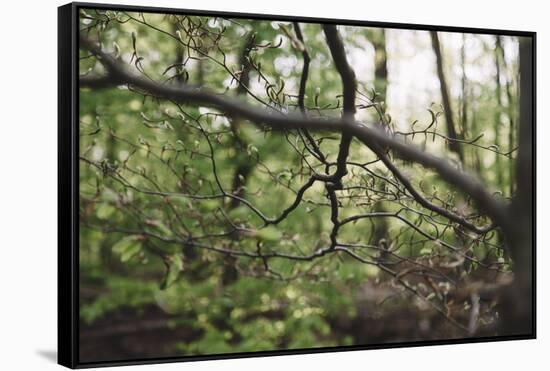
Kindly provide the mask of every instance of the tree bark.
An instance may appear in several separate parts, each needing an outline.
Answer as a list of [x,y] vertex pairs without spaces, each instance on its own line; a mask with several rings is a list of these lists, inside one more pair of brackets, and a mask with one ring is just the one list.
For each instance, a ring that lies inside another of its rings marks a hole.
[[533,101],[534,82],[533,63],[534,58],[532,40],[528,38],[521,38],[519,55],[520,63],[520,98],[519,145],[517,162],[516,166],[517,192],[511,204],[509,222],[503,229],[509,245],[514,265],[514,283],[506,294],[502,304],[502,328],[505,335],[526,335],[534,333],[534,319],[533,307],[534,291],[533,280],[535,273],[535,268],[533,264],[534,236],[533,224],[534,220],[534,200],[535,186],[533,182],[533,158],[534,154],[533,137],[534,122],[533,117],[534,106]]
[[463,154],[461,146],[455,139],[460,139],[457,133],[452,110],[447,82],[444,73],[444,63],[439,39],[436,31],[430,31],[430,35],[431,37],[433,50],[436,57],[437,71],[438,78],[439,78],[442,101],[447,129],[447,134],[450,140],[448,141],[449,149],[457,154],[461,161],[463,160]]
[[462,133],[468,132],[468,91],[466,69],[466,61],[465,38],[465,34],[462,35],[461,58],[461,68],[462,72],[461,81],[461,102],[460,125]]
[[[515,134],[516,129],[515,126],[515,122],[517,121],[516,112],[514,108],[515,99],[512,93],[512,80],[508,72],[508,65],[506,61],[505,52],[502,43],[501,36],[497,36],[497,42],[496,47],[501,59],[502,70],[503,70],[506,77],[505,87],[507,100],[506,111],[508,118],[509,127],[508,130],[508,152],[511,154],[515,146],[516,137]],[[509,172],[509,191],[511,197],[514,194],[515,188],[515,170],[513,161],[510,161]]]
[[[387,97],[388,72],[387,63],[386,39],[384,29],[381,29],[377,32],[371,32],[371,42],[375,51],[375,74],[374,85],[380,101],[386,103]],[[385,112],[386,105],[385,103],[382,108]]]
[[[501,133],[501,123],[502,97],[501,74],[501,68],[499,48],[500,44],[500,38],[496,35],[496,46],[494,55],[495,61],[495,80],[496,88],[495,92],[497,105],[494,118],[494,130],[495,138],[494,143],[500,152],[501,143],[500,139]],[[496,176],[498,188],[502,190],[504,181],[503,177],[503,173],[501,155],[495,153],[495,164]]]
[[[245,152],[248,145],[241,136],[239,132],[239,120],[232,119],[230,123],[233,134],[236,153],[235,158],[236,156],[237,167],[234,174],[232,184],[232,193],[242,199],[245,195],[245,188],[248,178],[254,167],[254,166],[250,159],[242,160],[239,155]],[[241,68],[241,72],[239,78],[239,84],[237,88],[237,95],[242,96],[246,96],[250,81],[250,73],[252,66],[248,59],[255,39],[254,35],[250,34],[246,40],[240,55],[239,64]],[[230,208],[233,209],[240,205],[240,200],[233,198],[231,201]]]
[[[235,154],[234,159],[237,164],[232,181],[232,194],[241,198],[245,198],[245,188],[249,177],[254,168],[254,165],[250,158],[243,159],[241,154],[245,153],[248,145],[240,135],[239,130],[239,121],[231,118],[230,122],[235,150]],[[239,84],[237,88],[237,95],[242,96],[246,96],[250,81],[250,72],[252,67],[249,61],[249,55],[255,39],[254,34],[249,34],[245,42],[240,56],[239,63],[241,70],[239,78]],[[233,256],[226,256],[224,269],[222,275],[222,283],[226,286],[236,281],[239,277],[239,273],[236,267],[237,259]],[[229,205],[229,209],[235,209],[240,205],[240,201],[236,198],[232,198]],[[236,236],[231,238],[238,238]]]
[[[387,91],[388,79],[387,56],[385,33],[384,29],[374,30],[370,33],[370,40],[375,52],[374,59],[374,85],[379,101],[384,102],[381,106],[381,114],[384,116],[387,108]],[[374,222],[374,227],[373,234],[371,238],[371,243],[376,245],[387,244],[388,236],[388,222],[387,218],[380,218]],[[383,202],[376,202],[373,208],[375,212],[386,212]],[[385,187],[385,183],[381,182],[378,187],[379,190],[383,191]],[[381,122],[385,122],[385,118],[383,116]]]

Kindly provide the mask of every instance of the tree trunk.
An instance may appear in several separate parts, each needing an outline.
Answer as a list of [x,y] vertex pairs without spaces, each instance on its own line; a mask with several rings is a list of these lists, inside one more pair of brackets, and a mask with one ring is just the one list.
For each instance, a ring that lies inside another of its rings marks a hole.
[[460,125],[462,133],[468,132],[468,113],[467,115],[468,107],[467,103],[468,98],[467,89],[466,63],[465,37],[465,34],[462,35],[461,60],[461,68],[462,72],[461,81],[461,104]]
[[[512,91],[512,79],[509,74],[508,69],[508,65],[506,61],[504,47],[503,49],[501,36],[497,36],[497,43],[496,47],[501,59],[502,69],[506,77],[506,83],[505,85],[507,101],[506,114],[507,112],[509,126],[508,130],[508,152],[512,154],[515,144],[515,123],[517,120],[516,113],[514,107],[515,100]],[[515,177],[514,179],[515,170],[513,161],[510,161],[509,172],[509,193],[511,197],[514,193],[515,187]]]
[[[494,143],[500,152],[501,143],[500,138],[502,124],[501,119],[502,101],[501,72],[500,54],[498,50],[500,45],[500,39],[497,35],[496,40],[496,46],[494,55],[495,61],[495,80],[496,88],[495,92],[497,105],[494,116],[494,130],[495,138]],[[501,155],[495,153],[495,169],[498,189],[503,190],[504,183],[503,174]]]
[[[385,115],[387,104],[386,100],[387,98],[388,73],[387,64],[387,55],[385,37],[385,31],[381,29],[379,30],[373,30],[370,34],[370,40],[375,50],[374,63],[375,68],[374,81],[375,90],[378,96],[379,101],[384,102],[381,106],[381,114]],[[379,246],[383,243],[387,243],[388,237],[388,227],[389,229],[387,218],[380,218],[374,221],[374,227],[373,234],[371,238],[371,243]],[[376,202],[373,208],[375,212],[383,212],[387,211],[384,206],[383,202]],[[382,191],[385,189],[385,185],[382,181],[377,188]],[[382,117],[382,123],[386,121],[384,117]]]
[[533,182],[533,157],[534,153],[533,138],[533,129],[534,125],[533,116],[533,88],[534,84],[533,65],[533,48],[531,38],[520,38],[520,109],[519,132],[519,147],[516,168],[517,192],[510,207],[510,221],[503,229],[508,243],[513,261],[514,283],[506,294],[502,304],[502,329],[505,335],[526,335],[534,333],[534,321],[533,304],[534,292],[533,279],[535,275],[535,268],[533,264],[534,236],[534,212],[533,195],[535,191],[535,186]]
[[[236,154],[235,158],[237,163],[237,167],[233,177],[232,188],[232,192],[233,194],[242,198],[245,194],[245,188],[247,180],[254,167],[253,163],[247,158],[243,160],[241,155],[245,153],[248,145],[239,134],[239,121],[232,119],[230,124],[233,132]],[[237,95],[242,96],[246,96],[250,81],[250,71],[252,67],[248,58],[255,39],[254,35],[250,34],[245,43],[239,59],[239,64],[241,71],[239,78],[239,84],[237,88]],[[240,205],[240,201],[232,198],[230,208],[233,209]]]
[[[235,149],[235,153],[234,160],[237,166],[232,181],[232,194],[241,198],[245,198],[245,189],[249,176],[255,167],[250,158],[243,158],[243,152],[245,155],[248,144],[240,135],[239,130],[239,122],[231,118],[230,123],[233,134],[233,142]],[[241,96],[245,96],[250,82],[250,72],[252,67],[248,58],[255,39],[254,34],[251,33],[246,40],[240,55],[239,64],[241,71],[239,78],[239,84],[237,88],[237,95]],[[229,285],[238,279],[239,273],[236,267],[237,259],[233,256],[226,256],[224,268],[222,275],[222,281],[224,285]],[[230,202],[229,209],[236,209],[240,204],[240,200],[233,198]]]
[[372,31],[370,39],[375,51],[375,71],[374,86],[380,101],[385,103],[382,105],[384,113],[386,109],[387,91],[388,80],[387,57],[385,34],[385,30],[381,29],[376,32]]
[[440,83],[442,102],[447,128],[447,132],[449,149],[457,154],[460,160],[463,161],[463,154],[461,146],[456,140],[460,139],[456,131],[456,127],[454,121],[447,82],[444,73],[444,65],[440,42],[436,31],[430,31],[430,35],[431,37],[433,50],[436,57],[437,72]]

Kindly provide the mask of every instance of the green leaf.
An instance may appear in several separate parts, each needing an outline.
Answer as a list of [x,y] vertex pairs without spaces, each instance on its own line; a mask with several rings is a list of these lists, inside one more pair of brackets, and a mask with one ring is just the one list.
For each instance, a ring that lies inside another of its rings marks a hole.
[[228,216],[234,221],[245,221],[249,219],[250,214],[250,210],[245,206],[239,206],[229,211]]
[[122,262],[126,262],[130,260],[134,256],[141,251],[141,236],[137,235],[131,235],[127,236],[120,240],[114,245],[112,247],[113,252],[121,256],[120,257]]
[[111,190],[113,189],[105,188],[101,194],[101,199],[107,202],[117,202],[118,200],[118,195],[115,191]]
[[474,246],[473,251],[474,257],[479,261],[483,261],[487,256],[488,251],[485,245],[477,245],[479,246]]
[[166,236],[171,236],[173,233],[170,228],[167,227],[162,221],[158,220],[155,220],[149,219],[145,221],[145,225],[146,224],[153,227],[158,231],[159,231],[161,235]]
[[126,262],[130,260],[130,259],[141,251],[141,245],[139,242],[128,247],[121,255],[121,262]]
[[269,226],[265,228],[257,231],[256,233],[256,237],[261,241],[268,242],[275,242],[280,240],[283,236],[282,232],[281,232],[274,226]]
[[247,148],[247,152],[248,156],[256,155],[258,154],[258,150],[257,147],[251,144],[249,144]]
[[99,205],[97,209],[96,210],[96,214],[99,219],[107,219],[112,215],[115,210],[115,208],[108,204],[102,203],[104,204]]
[[165,276],[162,282],[159,289],[164,290],[172,285],[179,277],[180,272],[183,270],[183,260],[179,254],[174,254],[168,258],[169,260],[168,268]]
[[423,256],[425,255],[429,255],[432,254],[432,248],[430,247],[424,247],[420,250],[419,254]]
[[205,200],[200,202],[199,205],[202,211],[207,212],[211,212],[215,210],[219,207],[219,203],[218,201],[214,199],[209,199],[211,200]]

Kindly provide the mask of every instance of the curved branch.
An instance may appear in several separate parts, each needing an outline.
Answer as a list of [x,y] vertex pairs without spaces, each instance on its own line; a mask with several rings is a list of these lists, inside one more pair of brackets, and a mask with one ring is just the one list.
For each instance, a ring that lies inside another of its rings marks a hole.
[[[341,77],[343,88],[343,118],[347,120],[353,120],[355,112],[355,96],[357,88],[357,83],[354,71],[348,63],[345,52],[344,45],[339,35],[335,25],[324,24],[323,29],[328,45],[337,70]],[[342,186],[341,179],[347,174],[346,163],[352,138],[352,136],[343,130],[337,160],[337,168],[333,176],[333,181],[339,190]]]
[[[329,48],[337,70],[341,77],[343,88],[343,118],[349,120],[353,120],[355,112],[355,96],[357,87],[357,83],[354,71],[349,64],[346,57],[344,45],[337,30],[335,25],[324,24],[323,28],[328,46]],[[337,158],[337,167],[335,172],[326,184],[326,188],[331,207],[331,220],[333,227],[330,236],[332,249],[337,245],[337,235],[341,225],[338,219],[338,210],[339,206],[337,196],[335,191],[343,188],[342,179],[347,173],[347,160],[353,135],[343,130]]]
[[[303,64],[299,87],[298,100],[298,106],[302,114],[306,115],[305,100],[305,95],[307,82],[309,73],[310,57],[305,45],[304,38],[298,23],[294,21],[293,25],[296,35],[297,40],[300,44],[299,45],[303,60]],[[303,130],[305,136],[312,148],[312,154],[320,160],[323,163],[328,166],[327,160],[312,136],[307,129]]]
[[339,35],[335,25],[326,24],[322,26],[326,39],[328,45],[337,70],[341,77],[343,86],[343,103],[344,115],[352,116],[355,112],[355,96],[357,88],[357,83],[354,71],[349,64],[347,60],[344,45]]
[[416,201],[427,209],[437,213],[452,221],[457,223],[474,232],[481,234],[485,233],[495,228],[495,224],[490,224],[484,227],[479,227],[472,223],[462,216],[454,213],[444,208],[434,204],[428,200],[416,190],[410,181],[395,165],[383,151],[378,151],[376,154],[386,166],[409,192]]
[[302,47],[301,51],[303,60],[303,67],[300,81],[298,97],[298,105],[302,113],[306,114],[305,107],[305,94],[307,81],[309,72],[310,56],[305,47],[303,35],[300,28],[299,24],[294,21],[293,25],[298,41],[300,42]]
[[[474,175],[465,171],[459,171],[446,160],[423,151],[374,127],[370,128],[346,117],[339,119],[330,118],[324,119],[316,119],[290,113],[282,114],[272,110],[260,109],[244,103],[239,99],[222,96],[203,88],[186,85],[162,85],[156,82],[142,78],[127,71],[124,65],[105,53],[96,44],[81,36],[80,45],[95,55],[108,70],[108,74],[104,79],[111,78],[110,85],[104,84],[100,87],[114,86],[127,84],[143,90],[157,97],[180,102],[194,102],[211,106],[225,112],[229,116],[240,117],[257,124],[263,123],[275,129],[302,129],[323,130],[346,133],[354,136],[370,148],[374,149],[380,146],[391,148],[395,154],[402,158],[435,170],[445,181],[453,185],[471,197],[481,211],[491,217],[496,224],[501,225],[507,224],[508,218],[507,206],[501,201],[494,198],[481,181]],[[80,79],[80,87],[89,86],[90,78]]]

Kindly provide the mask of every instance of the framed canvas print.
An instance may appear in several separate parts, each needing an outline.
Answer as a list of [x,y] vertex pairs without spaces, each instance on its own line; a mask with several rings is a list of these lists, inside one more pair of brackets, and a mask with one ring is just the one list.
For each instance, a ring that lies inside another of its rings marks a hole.
[[535,33],[530,32],[186,10],[74,3],[59,7],[59,363],[72,368],[181,361],[535,338]]

